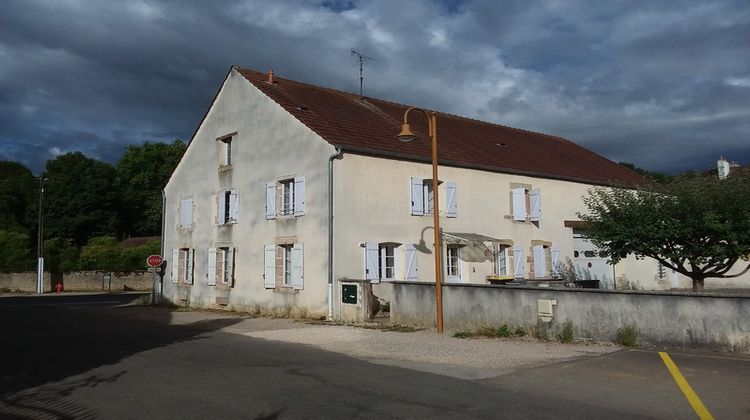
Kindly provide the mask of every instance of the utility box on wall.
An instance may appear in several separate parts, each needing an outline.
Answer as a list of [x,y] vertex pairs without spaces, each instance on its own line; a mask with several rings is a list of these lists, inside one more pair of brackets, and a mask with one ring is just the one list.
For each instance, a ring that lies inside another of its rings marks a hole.
[[334,313],[334,317],[338,320],[352,322],[360,322],[370,319],[369,315],[372,298],[372,287],[369,281],[365,280],[337,280],[336,291],[336,303],[337,309]]

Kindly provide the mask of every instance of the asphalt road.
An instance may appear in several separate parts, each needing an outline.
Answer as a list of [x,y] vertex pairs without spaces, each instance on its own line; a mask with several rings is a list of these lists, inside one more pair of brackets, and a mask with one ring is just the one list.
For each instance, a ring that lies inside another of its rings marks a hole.
[[[171,311],[161,308],[119,306],[138,295],[101,295],[97,298],[70,297],[66,302],[52,298],[0,298],[3,337],[0,343],[0,418],[218,418],[327,418],[698,418],[655,351],[626,351],[521,371],[488,379],[471,381],[395,367],[379,365],[304,345],[267,341],[222,331],[240,320],[210,318],[185,325],[174,325]],[[750,358],[729,354],[686,352],[669,352],[702,401],[716,418],[750,418]]]

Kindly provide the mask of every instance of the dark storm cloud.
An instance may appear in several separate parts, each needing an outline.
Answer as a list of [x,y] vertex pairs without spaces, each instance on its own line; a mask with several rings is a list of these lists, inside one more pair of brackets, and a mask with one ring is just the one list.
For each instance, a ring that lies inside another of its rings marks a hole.
[[49,157],[76,150],[113,163],[128,144],[189,137],[232,63],[265,71],[272,67],[281,76],[349,91],[358,89],[357,66],[349,51],[355,47],[376,60],[366,63],[365,94],[505,124],[565,136],[615,160],[628,161],[649,169],[669,171],[710,167],[720,154],[750,165],[750,10],[744,1],[627,2],[413,1],[228,1],[213,3],[198,1],[137,1],[117,2],[68,0],[57,2],[16,1],[4,4],[0,27],[0,159],[18,160],[38,171]]

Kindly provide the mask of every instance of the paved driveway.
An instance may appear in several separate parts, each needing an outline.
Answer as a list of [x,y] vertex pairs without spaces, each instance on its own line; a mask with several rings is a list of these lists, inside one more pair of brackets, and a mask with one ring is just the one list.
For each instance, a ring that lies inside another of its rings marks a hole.
[[[698,418],[656,352],[517,341],[462,340],[425,333],[398,333],[340,327],[314,326],[283,320],[253,319],[202,312],[175,312],[159,308],[118,306],[123,302],[99,304],[93,302],[37,305],[33,300],[16,306],[0,297],[0,314],[4,330],[0,348],[0,417],[23,418],[531,418]],[[749,394],[750,359],[730,354],[669,353],[705,406],[718,418],[750,418]],[[471,363],[456,362],[463,352]],[[475,358],[477,352],[485,352],[484,358]],[[488,360],[483,370],[480,360]]]

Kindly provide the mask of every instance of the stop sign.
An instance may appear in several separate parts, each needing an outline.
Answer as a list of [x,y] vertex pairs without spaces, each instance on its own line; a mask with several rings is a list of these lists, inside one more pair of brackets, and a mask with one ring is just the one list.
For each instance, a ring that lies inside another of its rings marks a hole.
[[150,255],[147,259],[147,265],[150,267],[158,267],[162,264],[163,260],[162,256],[158,255]]

